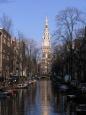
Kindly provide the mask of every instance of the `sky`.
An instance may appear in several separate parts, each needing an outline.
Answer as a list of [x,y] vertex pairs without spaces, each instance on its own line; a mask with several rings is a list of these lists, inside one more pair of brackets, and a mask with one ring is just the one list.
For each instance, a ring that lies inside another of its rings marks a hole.
[[13,29],[15,36],[19,30],[20,31],[28,38],[34,39],[36,41],[40,43],[39,41],[41,41],[43,35],[45,20],[46,16],[48,17],[49,25],[49,29],[51,34],[55,31],[56,27],[56,19],[55,19],[57,14],[58,14],[59,11],[63,10],[68,7],[75,7],[82,11],[86,12],[86,0],[0,0],[0,17],[5,13],[6,15],[12,19],[13,25]]

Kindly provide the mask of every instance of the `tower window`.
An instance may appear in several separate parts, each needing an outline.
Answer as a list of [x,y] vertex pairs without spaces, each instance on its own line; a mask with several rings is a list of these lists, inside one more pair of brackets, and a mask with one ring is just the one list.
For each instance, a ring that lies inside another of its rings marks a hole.
[[48,54],[48,58],[52,57],[50,55],[50,54]]
[[45,57],[45,54],[43,54],[43,57]]
[[44,26],[47,28],[48,28],[48,25]]

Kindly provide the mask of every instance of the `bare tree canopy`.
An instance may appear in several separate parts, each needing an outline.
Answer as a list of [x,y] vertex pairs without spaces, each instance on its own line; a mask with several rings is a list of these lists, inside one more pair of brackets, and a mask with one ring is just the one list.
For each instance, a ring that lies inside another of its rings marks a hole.
[[[52,71],[54,78],[54,79],[58,81],[57,77],[56,77],[55,78],[54,73],[56,73],[56,76],[58,76],[64,77],[65,75],[69,75],[71,79],[72,80],[83,81],[85,80],[86,81],[85,75],[86,73],[86,57],[85,59],[86,51],[86,14],[82,12],[75,8],[67,8],[64,10],[60,11],[56,17],[57,26],[57,30],[56,31],[55,36],[57,40],[60,39],[64,41],[60,43],[62,43],[60,47],[56,41],[56,44],[54,44],[53,60],[54,59],[52,66]],[[57,46],[56,48],[55,45]]]
[[11,34],[12,32],[12,25],[13,27],[12,20],[6,15],[4,13],[0,19],[0,21],[2,28],[3,28]]
[[69,39],[70,40],[74,39],[76,37],[75,33],[77,30],[77,29],[82,27],[86,25],[86,19],[85,21],[86,17],[85,13],[82,12],[75,8],[67,8],[64,10],[60,11],[58,15],[56,17],[57,27],[57,31],[56,32],[57,38],[61,38],[67,40]]
[[18,31],[18,39],[23,40],[26,38],[24,34],[22,33],[24,32]]

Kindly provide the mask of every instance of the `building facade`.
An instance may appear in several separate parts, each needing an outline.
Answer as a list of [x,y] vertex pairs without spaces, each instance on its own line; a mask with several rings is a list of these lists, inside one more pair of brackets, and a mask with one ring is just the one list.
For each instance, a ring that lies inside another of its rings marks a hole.
[[15,38],[12,38],[10,34],[4,29],[1,28],[0,31],[0,80],[1,78],[5,79],[9,79],[9,77],[11,77],[13,75],[22,76],[26,76],[26,64],[25,49],[25,43],[22,39],[21,41]]
[[50,35],[48,25],[48,20],[46,16],[46,19],[45,24],[43,37],[42,40],[43,40],[42,43],[42,51],[41,64],[41,74],[46,75],[50,73],[51,61],[51,48]]
[[12,43],[13,55],[12,54],[13,61],[13,74],[15,74],[19,76],[26,76],[26,62],[25,49],[25,42],[22,40],[16,39],[16,37],[13,41],[12,39]]
[[0,76],[4,76],[2,77],[7,78],[10,74],[10,72],[12,71],[11,64],[11,60],[10,62],[11,58],[11,37],[9,33],[5,30],[4,29],[0,29]]

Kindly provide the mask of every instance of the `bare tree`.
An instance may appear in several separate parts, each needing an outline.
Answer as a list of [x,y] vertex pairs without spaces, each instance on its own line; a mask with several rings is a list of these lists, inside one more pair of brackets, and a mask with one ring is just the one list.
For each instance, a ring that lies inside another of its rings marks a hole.
[[20,64],[21,62],[22,68],[22,74],[23,76],[23,72],[26,68],[26,72],[29,77],[30,74],[30,76],[34,75],[37,71],[37,66],[38,56],[38,52],[39,50],[37,46],[36,41],[35,41],[32,39],[28,39],[24,36],[22,32],[18,32],[18,37],[20,46],[19,51],[20,58],[21,57],[23,57],[19,59]]
[[0,19],[0,21],[2,28],[3,28],[11,34],[12,34],[12,26],[13,28],[12,20],[5,14],[4,13]]
[[26,57],[25,53],[26,47],[26,39],[23,33],[22,32],[18,32],[18,37],[19,45],[18,50],[19,48],[18,54],[19,52],[19,60],[18,58],[19,66],[19,73],[21,73],[21,76],[24,76],[24,72],[26,71]]
[[32,38],[30,41],[29,39],[29,48],[30,62],[30,68],[31,66],[30,70],[32,74],[33,74],[37,73],[37,69],[38,57],[39,50],[37,46],[36,41],[35,42]]
[[[63,42],[63,54],[62,52],[61,56],[64,57],[59,64],[61,65],[61,62],[64,61],[65,65],[64,70],[65,68],[66,72],[65,74],[67,74],[71,75],[71,78],[75,77],[74,76],[74,63],[75,65],[74,51],[73,47],[74,39],[81,35],[81,36],[84,35],[80,33],[83,33],[79,31],[82,31],[79,29],[85,27],[86,22],[86,18],[85,20],[86,16],[85,13],[82,12],[75,8],[67,8],[64,10],[60,11],[56,17],[57,27],[57,29],[55,33],[55,39],[59,40],[59,39],[63,41],[62,44]],[[55,54],[58,56],[58,53]]]
[[83,27],[86,23],[86,19],[85,21],[86,16],[82,12],[75,8],[67,8],[64,10],[60,11],[58,15],[56,16],[57,28],[56,34],[58,38],[62,38],[63,40],[68,41],[68,40],[71,41],[76,37],[76,33],[75,33],[77,29]]

